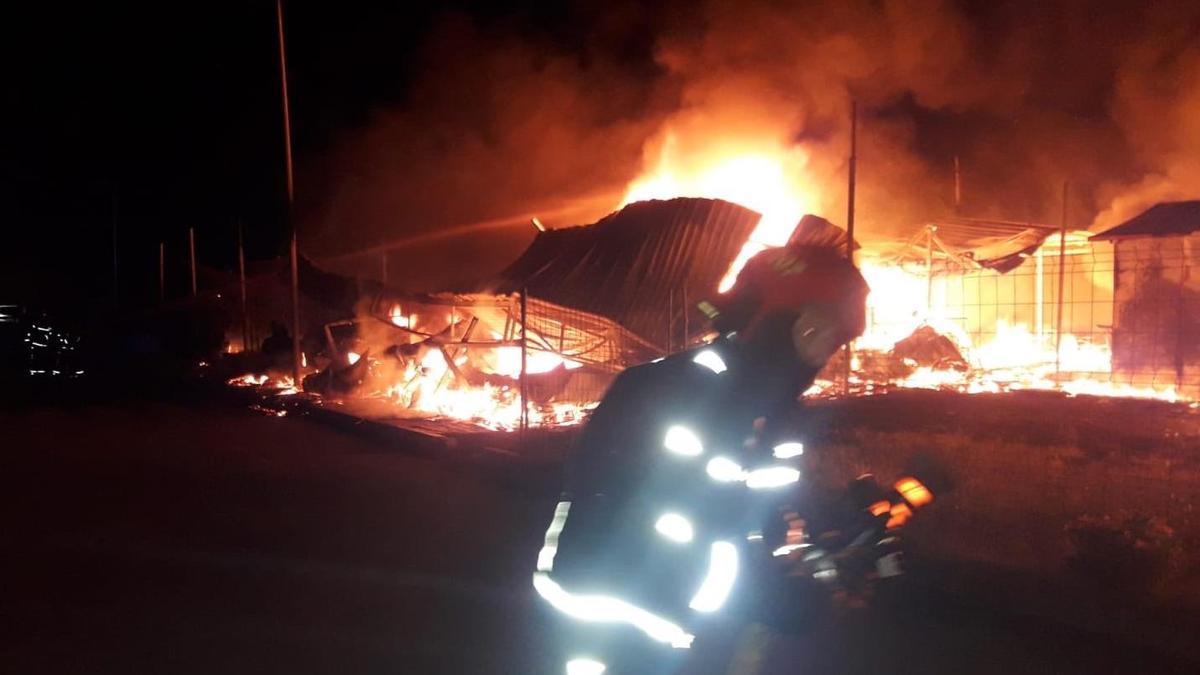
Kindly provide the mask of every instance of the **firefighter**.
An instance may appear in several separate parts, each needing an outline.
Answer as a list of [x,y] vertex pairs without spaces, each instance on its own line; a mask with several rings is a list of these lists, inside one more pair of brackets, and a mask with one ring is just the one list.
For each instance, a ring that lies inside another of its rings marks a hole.
[[847,233],[825,219],[811,214],[803,217],[786,246],[768,249],[751,258],[741,271],[730,293],[699,306],[712,319],[713,327],[741,356],[745,371],[742,377],[744,401],[758,409],[759,432],[769,440],[785,433],[798,396],[808,389],[835,352],[864,331],[868,285],[846,256]]
[[757,519],[745,495],[768,492],[799,480],[799,472],[790,466],[801,450],[765,424],[768,418],[784,418],[836,349],[863,331],[866,283],[843,257],[845,233],[823,219],[806,215],[787,247],[763,252],[747,262],[732,293],[709,308],[721,337],[713,343],[627,370],[618,377],[577,440],[569,462],[566,488],[540,554],[533,584],[541,596],[583,631],[566,670],[570,675],[605,672],[603,628],[616,624],[677,649],[690,645],[687,612],[712,612],[722,607],[734,578],[720,574],[726,565],[736,568],[736,551]]

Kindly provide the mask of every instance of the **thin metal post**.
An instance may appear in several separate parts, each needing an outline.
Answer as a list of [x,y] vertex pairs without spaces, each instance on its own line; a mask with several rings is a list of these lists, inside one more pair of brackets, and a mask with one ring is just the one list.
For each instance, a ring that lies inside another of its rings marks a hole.
[[282,0],[276,0],[276,12],[280,71],[285,160],[286,190],[287,201],[284,215],[290,234],[290,265],[292,305],[293,373],[295,387],[300,387],[302,381],[301,376],[302,362],[300,328],[301,324],[299,296],[297,238],[296,231],[292,218],[292,210],[294,202],[294,180],[288,83]]
[[1039,246],[1035,254],[1036,269],[1035,288],[1035,320],[1036,330],[1038,337],[1039,347],[1044,347],[1045,343],[1044,328],[1044,246]]
[[927,228],[928,243],[927,247],[927,321],[932,315],[933,276],[934,234],[936,230],[936,226],[930,224]]
[[683,315],[683,340],[682,345],[685,350],[689,347],[689,340],[690,336],[689,325],[689,313],[690,307],[688,303],[687,287],[685,281],[685,285],[681,288]]
[[188,231],[189,243],[190,274],[191,280],[191,294],[193,298],[197,295],[197,282],[196,259],[194,232],[194,228],[190,227]]
[[672,353],[673,345],[673,323],[674,301],[674,289],[669,289],[666,335],[666,354],[669,355]]
[[238,268],[240,292],[240,305],[243,334],[243,352],[251,351],[251,341],[247,303],[247,294],[244,251],[243,230],[240,219],[237,224]]
[[159,248],[158,273],[158,286],[160,303],[165,301],[165,243],[160,241]]
[[525,431],[528,427],[527,357],[527,302],[528,288],[522,288],[520,296],[521,350],[521,361],[519,386],[521,410],[520,425],[521,430]]
[[856,101],[851,101],[851,141],[848,165],[847,221],[847,258],[853,264],[855,260],[854,247],[855,212],[856,178],[857,150],[857,106]]
[[[847,222],[847,247],[846,256],[851,265],[855,265],[855,257],[854,248],[856,177],[857,153],[857,101],[851,101],[851,129],[850,150],[848,164]],[[844,376],[844,393],[849,393],[853,354],[853,345],[849,341],[845,346],[844,353],[845,357]]]
[[115,190],[111,196],[112,244],[112,262],[113,290],[114,304],[119,304],[120,300],[119,271],[118,258],[118,220],[117,205],[118,199]]
[[1189,344],[1185,341],[1186,323],[1186,289],[1190,280],[1192,253],[1191,238],[1183,237],[1182,242],[1182,252],[1176,302],[1176,329],[1174,357],[1173,363],[1176,375],[1175,385],[1177,389],[1182,390],[1185,367],[1184,349]]
[[1055,365],[1056,383],[1061,372],[1061,348],[1065,277],[1065,241],[1068,219],[1069,182],[1064,181],[1063,186],[1062,216],[1060,230],[1058,284],[1056,303],[1056,312]]
[[961,210],[961,179],[960,160],[958,155],[955,155],[954,160],[954,205],[955,213],[959,214]]

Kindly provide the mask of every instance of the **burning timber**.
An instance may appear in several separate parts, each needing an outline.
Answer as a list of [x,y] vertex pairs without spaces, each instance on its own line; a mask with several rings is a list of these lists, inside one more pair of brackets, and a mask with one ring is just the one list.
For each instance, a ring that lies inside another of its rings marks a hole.
[[[578,423],[620,370],[707,340],[705,322],[693,308],[734,272],[749,246],[760,247],[779,241],[794,225],[764,237],[759,213],[716,199],[674,199],[631,204],[592,225],[540,231],[525,253],[498,274],[454,293],[403,294],[381,287],[356,303],[355,318],[325,323],[319,345],[310,344],[304,391],[340,405],[383,402],[403,416],[466,421],[490,430]],[[1118,249],[1135,252],[1118,261],[1105,237],[1044,226],[956,219],[933,224],[899,245],[877,242],[861,251],[860,266],[871,287],[867,330],[852,353],[848,381],[845,361],[834,362],[809,396],[869,395],[895,389],[938,389],[969,394],[1033,390],[1191,402],[1199,393],[1188,338],[1195,332],[1191,268],[1194,234],[1181,233],[1180,255],[1165,255],[1163,243],[1118,243]],[[295,392],[292,382],[260,375],[235,382]],[[1139,321],[1153,302],[1154,321]]]
[[304,390],[318,395],[381,399],[415,415],[465,420],[493,429],[515,429],[523,424],[548,425],[575,424],[600,396],[618,371],[658,354],[654,348],[610,320],[534,298],[512,295],[446,294],[378,295],[357,319],[325,326],[324,367],[304,378]]

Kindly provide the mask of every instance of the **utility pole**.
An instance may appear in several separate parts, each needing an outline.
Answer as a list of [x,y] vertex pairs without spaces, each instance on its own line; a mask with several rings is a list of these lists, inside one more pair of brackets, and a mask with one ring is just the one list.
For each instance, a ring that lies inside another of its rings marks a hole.
[[[851,265],[855,264],[854,246],[855,242],[854,234],[855,216],[856,172],[857,156],[857,106],[856,101],[851,101],[851,125],[850,148],[848,166],[847,221],[847,246],[846,256]],[[853,348],[849,341],[844,348],[845,361],[844,374],[845,388],[844,393],[848,394],[850,389],[850,380],[852,368]]]
[[954,161],[954,210],[956,215],[961,215],[961,173],[959,156],[955,154]]
[[114,305],[119,305],[120,297],[118,257],[118,214],[117,210],[118,198],[115,189],[111,196],[112,253],[112,266],[113,288]]
[[158,274],[159,297],[160,303],[165,301],[165,243],[160,241],[159,248]]
[[293,220],[294,190],[294,179],[287,67],[282,4],[282,0],[276,0],[276,10],[281,89],[286,181],[286,205],[284,214],[286,226],[290,233],[290,263],[292,314],[293,370],[294,386],[300,388],[302,381],[301,377],[302,361],[300,341],[300,310],[298,280],[298,261],[296,229]]
[[855,212],[856,180],[857,148],[857,106],[856,101],[851,101],[851,130],[850,151],[848,165],[848,191],[847,214],[847,258],[853,265],[855,261],[854,246]]
[[1056,381],[1061,371],[1061,351],[1065,274],[1065,242],[1068,219],[1069,182],[1064,181],[1062,195],[1062,214],[1060,230],[1060,242],[1058,279],[1056,329],[1055,345],[1056,349],[1055,367]]
[[528,429],[529,422],[528,405],[527,362],[528,349],[527,330],[527,310],[528,288],[522,286],[519,306],[521,329],[521,353],[519,390],[521,410],[520,417],[520,428],[523,433]]
[[244,250],[242,222],[239,218],[237,226],[238,266],[240,293],[240,304],[243,334],[243,353],[251,350],[251,340],[247,307],[247,297]]
[[936,225],[928,225],[927,230],[927,311],[926,320],[928,321],[932,315],[933,275],[933,260],[935,240]]
[[194,298],[197,294],[198,289],[197,284],[196,255],[194,233],[194,227],[189,227],[188,233],[189,243],[190,274],[191,280],[191,296]]

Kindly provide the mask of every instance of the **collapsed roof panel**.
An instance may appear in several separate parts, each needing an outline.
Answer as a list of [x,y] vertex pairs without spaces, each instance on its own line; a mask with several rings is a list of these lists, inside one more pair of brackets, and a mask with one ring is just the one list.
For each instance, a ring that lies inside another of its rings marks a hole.
[[515,293],[526,287],[531,296],[609,318],[655,344],[664,345],[669,341],[668,315],[681,316],[685,297],[688,307],[716,293],[717,285],[762,216],[758,213],[727,201],[709,199],[681,198],[634,203],[593,224],[541,232],[523,254],[495,278],[479,286],[480,292]]
[[1144,236],[1185,236],[1200,231],[1200,200],[1159,203],[1127,221],[1096,235],[1094,240],[1105,240]]

